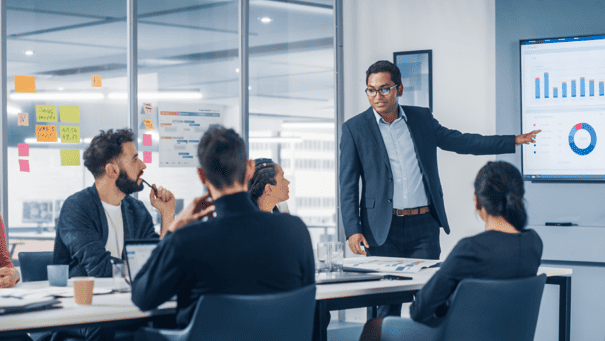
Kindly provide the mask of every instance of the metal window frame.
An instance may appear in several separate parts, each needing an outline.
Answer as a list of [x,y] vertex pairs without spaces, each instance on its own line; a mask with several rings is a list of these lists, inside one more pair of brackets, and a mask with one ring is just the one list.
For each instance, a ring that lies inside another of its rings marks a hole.
[[0,147],[2,151],[2,164],[0,168],[0,181],[1,201],[0,210],[2,217],[5,222],[5,237],[8,242],[8,170],[7,154],[8,132],[7,107],[7,78],[6,74],[7,70],[7,54],[6,50],[7,46],[6,5],[6,0],[0,0],[0,93],[0,111],[1,115],[0,124]]

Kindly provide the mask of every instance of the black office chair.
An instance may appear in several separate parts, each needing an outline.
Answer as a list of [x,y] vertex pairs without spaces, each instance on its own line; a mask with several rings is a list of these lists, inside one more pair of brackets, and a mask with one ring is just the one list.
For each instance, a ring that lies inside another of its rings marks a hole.
[[201,297],[198,302],[189,325],[184,330],[166,330],[147,328],[140,328],[135,335],[135,341],[182,341],[205,340],[221,341],[244,340],[257,340],[261,341],[272,340],[309,341],[312,337],[315,303],[315,284],[292,291],[282,293],[255,295],[209,295]]
[[546,274],[520,279],[497,280],[475,279],[466,279],[460,282],[453,295],[450,307],[441,324],[434,330],[428,327],[413,330],[400,318],[387,317],[382,321],[381,340],[386,341],[404,340],[405,334],[418,333],[417,337],[422,337],[423,331],[429,331],[423,334],[432,334],[431,336],[417,339],[439,341],[443,340],[452,341],[484,340],[499,341],[507,341],[511,340],[520,341],[526,340],[530,341],[534,338],[541,300],[546,279]]
[[47,265],[51,265],[53,261],[53,252],[20,252],[18,255],[22,280],[23,282],[38,281],[44,281],[48,279],[47,270]]

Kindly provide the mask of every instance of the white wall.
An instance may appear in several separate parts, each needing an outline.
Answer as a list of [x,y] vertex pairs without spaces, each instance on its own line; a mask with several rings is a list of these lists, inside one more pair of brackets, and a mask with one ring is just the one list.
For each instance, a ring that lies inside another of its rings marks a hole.
[[[393,52],[433,49],[433,109],[435,117],[446,127],[463,131],[490,135],[495,133],[495,7],[494,0],[472,0],[458,1],[436,0],[428,1],[406,0],[355,1],[345,0],[344,5],[344,67],[345,89],[345,120],[367,109],[369,105],[365,93],[365,70],[377,60],[393,60]],[[445,259],[457,241],[464,237],[484,231],[483,223],[474,212],[473,199],[473,180],[479,169],[489,160],[495,160],[494,156],[465,156],[440,150],[438,155],[440,172],[447,214],[452,232],[449,236],[442,232],[441,239],[442,253],[440,258]]]

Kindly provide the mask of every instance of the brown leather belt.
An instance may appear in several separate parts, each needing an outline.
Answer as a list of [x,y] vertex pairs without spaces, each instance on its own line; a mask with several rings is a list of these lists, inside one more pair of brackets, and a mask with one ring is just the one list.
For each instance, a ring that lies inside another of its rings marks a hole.
[[393,215],[398,216],[404,216],[413,215],[424,214],[428,212],[429,212],[429,206],[425,206],[423,207],[407,209],[393,209]]

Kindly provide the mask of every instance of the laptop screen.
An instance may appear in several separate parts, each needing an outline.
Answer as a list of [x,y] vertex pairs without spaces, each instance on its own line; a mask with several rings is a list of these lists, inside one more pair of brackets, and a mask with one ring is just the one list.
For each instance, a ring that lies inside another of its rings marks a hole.
[[146,240],[142,241],[129,241],[125,242],[125,246],[126,261],[128,266],[130,282],[131,283],[146,262],[149,258],[152,252],[155,248],[159,242],[159,240]]

